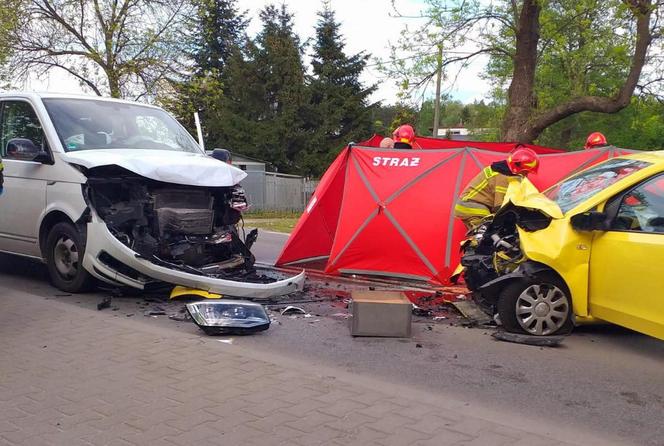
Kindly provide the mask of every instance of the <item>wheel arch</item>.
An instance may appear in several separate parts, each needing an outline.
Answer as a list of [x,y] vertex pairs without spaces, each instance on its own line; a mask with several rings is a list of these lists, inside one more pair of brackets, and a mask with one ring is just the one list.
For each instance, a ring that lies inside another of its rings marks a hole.
[[65,213],[59,210],[53,210],[46,215],[42,220],[39,230],[39,246],[42,259],[46,260],[46,240],[51,229],[57,224],[62,222],[66,222],[76,226],[73,220]]
[[504,275],[485,284],[478,289],[484,299],[492,303],[496,303],[500,294],[504,288],[516,280],[527,279],[531,278],[536,275],[545,272],[555,275],[565,287],[570,300],[573,302],[573,297],[569,286],[561,274],[551,267],[545,264],[539,262],[528,260],[520,265],[517,271]]

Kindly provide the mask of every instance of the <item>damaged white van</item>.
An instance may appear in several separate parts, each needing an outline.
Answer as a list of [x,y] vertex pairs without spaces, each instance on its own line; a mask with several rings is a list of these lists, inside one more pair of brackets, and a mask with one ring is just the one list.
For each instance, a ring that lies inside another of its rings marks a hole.
[[239,183],[246,175],[243,171],[206,155],[196,142],[176,120],[160,108],[121,100],[53,94],[1,93],[0,98],[0,148],[5,170],[4,192],[0,197],[0,251],[45,260],[53,284],[66,292],[80,292],[90,288],[96,279],[110,284],[144,289],[152,284],[164,282],[232,296],[262,298],[286,294],[303,289],[304,272],[285,280],[269,280],[255,272],[250,248],[257,234],[253,232],[245,236],[237,227],[247,203]]

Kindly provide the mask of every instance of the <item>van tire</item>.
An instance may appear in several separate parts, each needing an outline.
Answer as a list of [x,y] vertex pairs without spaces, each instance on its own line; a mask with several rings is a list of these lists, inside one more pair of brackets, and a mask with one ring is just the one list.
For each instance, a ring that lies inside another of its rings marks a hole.
[[95,279],[82,266],[85,249],[85,238],[74,225],[68,222],[61,222],[54,225],[50,230],[46,239],[46,257],[47,267],[52,284],[62,291],[73,293],[79,293],[91,290],[95,284]]

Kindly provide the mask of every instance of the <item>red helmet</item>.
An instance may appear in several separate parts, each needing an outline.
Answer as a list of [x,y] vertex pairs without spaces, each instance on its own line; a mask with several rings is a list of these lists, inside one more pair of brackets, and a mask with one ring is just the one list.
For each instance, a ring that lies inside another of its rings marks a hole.
[[532,172],[537,173],[539,166],[539,159],[536,153],[531,149],[524,147],[517,147],[509,156],[507,159],[507,164],[510,170],[513,174],[526,175]]
[[413,127],[410,125],[406,124],[398,127],[393,133],[393,140],[396,142],[402,142],[407,144],[412,145],[415,137],[415,133]]
[[604,146],[608,145],[606,137],[602,133],[598,132],[592,132],[588,137],[585,144],[584,149],[590,149],[594,147],[600,146]]

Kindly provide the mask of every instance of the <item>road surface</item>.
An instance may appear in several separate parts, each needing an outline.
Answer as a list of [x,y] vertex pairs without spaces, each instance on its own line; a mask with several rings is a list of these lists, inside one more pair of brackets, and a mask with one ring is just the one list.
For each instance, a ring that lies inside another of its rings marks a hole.
[[[664,445],[664,342],[616,327],[596,326],[578,329],[558,348],[543,348],[497,342],[491,339],[489,329],[470,329],[451,325],[448,321],[414,323],[412,339],[351,338],[348,334],[347,321],[330,315],[339,309],[328,304],[309,304],[305,309],[320,316],[291,318],[279,316],[268,332],[260,335],[234,338],[234,345],[270,353],[285,360],[302,361],[399,384],[462,401],[488,417],[519,419],[525,424],[540,423],[569,436],[578,438],[581,444],[605,444],[606,440],[621,444]],[[19,290],[89,308],[95,307],[104,292],[87,295],[67,296],[48,285],[44,266],[30,261],[0,254],[0,294]],[[258,261],[273,262],[286,239],[284,235],[262,232],[254,250]],[[142,314],[145,304],[135,296],[112,299],[118,315]],[[172,329],[190,332],[197,329],[189,323],[172,321],[167,318],[140,318],[135,322],[163,325]]]

